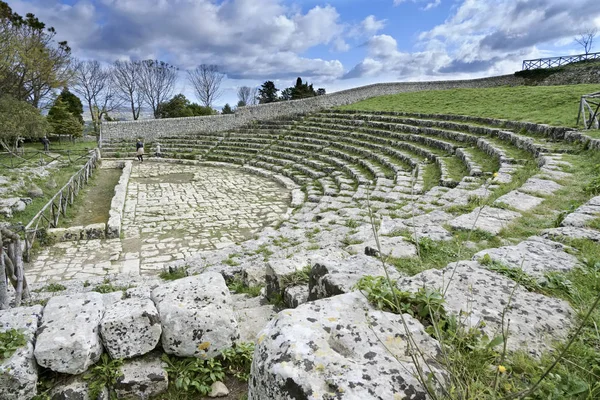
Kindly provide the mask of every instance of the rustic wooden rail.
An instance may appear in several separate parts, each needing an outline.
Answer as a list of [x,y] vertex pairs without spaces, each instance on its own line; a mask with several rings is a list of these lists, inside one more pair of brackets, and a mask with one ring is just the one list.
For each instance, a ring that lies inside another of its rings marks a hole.
[[600,52],[595,53],[582,54],[578,55],[564,56],[526,60],[523,61],[522,70],[528,70],[544,68],[550,68],[559,67],[568,64],[587,60],[591,60],[600,59]]
[[25,228],[25,245],[24,256],[27,262],[30,260],[30,251],[37,237],[48,229],[57,227],[60,215],[66,216],[67,207],[73,204],[75,198],[83,187],[87,184],[98,164],[99,158],[99,151],[93,150],[88,152],[89,158],[85,165],[72,176],[69,180],[53,197],[33,218]]
[[586,129],[591,129],[593,128],[600,129],[600,124],[599,120],[600,116],[600,92],[590,94],[581,96],[579,111],[577,121],[578,126],[581,120],[583,120],[583,124]]

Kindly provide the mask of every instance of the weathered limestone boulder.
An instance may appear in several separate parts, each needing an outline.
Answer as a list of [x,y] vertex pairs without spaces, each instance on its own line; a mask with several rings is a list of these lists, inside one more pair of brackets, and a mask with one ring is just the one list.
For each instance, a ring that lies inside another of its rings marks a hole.
[[159,354],[151,354],[143,357],[131,360],[125,362],[121,368],[122,375],[117,381],[115,385],[115,391],[118,397],[122,399],[141,399],[145,400],[165,392],[168,387],[168,375],[165,369],[166,365],[161,360]]
[[[378,276],[384,276],[385,272],[381,261],[375,258],[367,256],[363,254],[356,255],[344,258],[337,258],[321,259],[314,264],[311,270],[309,282],[309,300],[314,300],[333,296],[350,292],[354,286],[362,277],[367,275]],[[392,267],[388,267],[388,271],[395,280],[399,276],[398,272]]]
[[343,252],[337,249],[329,248],[308,253],[297,254],[290,258],[274,258],[268,261],[266,271],[266,294],[267,298],[271,299],[278,295],[283,297],[285,289],[289,286],[294,286],[302,283],[297,279],[302,270],[310,268],[313,262],[320,259],[327,259],[332,258],[336,259],[343,256]]
[[109,396],[108,389],[105,387],[99,396],[95,399],[90,398],[89,393],[88,382],[82,377],[85,375],[76,375],[68,378],[64,380],[60,380],[50,391],[49,393],[51,400],[109,400]]
[[11,309],[0,312],[0,332],[5,332],[9,330],[15,329],[23,333],[27,341],[25,345],[17,350],[9,357],[0,363],[0,398],[4,400],[13,400],[30,399],[37,394],[37,385],[38,375],[37,366],[33,355],[35,334],[42,312],[42,306],[37,305],[32,307]]
[[364,246],[364,251],[367,256],[378,257],[381,255],[379,249],[384,257],[405,258],[413,257],[417,256],[417,251],[416,246],[402,237],[379,237],[379,247],[374,239],[368,242]]
[[397,285],[401,290],[415,291],[422,287],[433,289],[443,289],[447,287],[444,306],[447,312],[456,315],[458,320],[468,327],[480,328],[490,339],[502,333],[502,315],[506,308],[504,324],[510,319],[510,330],[507,346],[508,351],[523,350],[534,356],[540,356],[543,351],[550,350],[552,342],[565,340],[573,324],[574,312],[566,301],[527,291],[521,287],[515,288],[516,283],[503,275],[487,270],[476,261],[462,261],[450,264],[442,270],[428,270],[411,277],[400,280]]
[[544,273],[554,271],[563,272],[567,272],[578,265],[578,259],[565,251],[566,247],[559,243],[538,237],[532,237],[527,240],[520,243],[514,246],[508,246],[483,250],[473,256],[473,260],[478,260],[487,255],[493,260],[512,268],[522,269],[526,273],[535,277],[544,278]]
[[[426,390],[415,377],[416,369],[410,355],[405,331],[400,316],[376,310],[371,306],[362,294],[356,292],[333,297],[302,305],[295,309],[282,311],[265,328],[260,334],[254,355],[249,386],[249,400],[271,399],[275,400],[324,398],[339,399],[427,399]],[[444,381],[444,373],[435,361],[440,352],[439,344],[427,334],[419,322],[405,313],[404,317],[414,339],[423,353],[425,360],[419,360],[426,371],[435,373],[439,380]]]
[[32,184],[28,187],[27,191],[27,195],[32,198],[39,198],[44,196],[44,194],[41,188],[34,184]]
[[200,275],[183,278],[155,288],[152,292],[152,298],[158,310],[162,327],[162,346],[166,353],[172,354],[183,357],[213,357],[219,354],[221,350],[231,347],[239,337],[238,325],[232,308],[230,295],[224,279],[219,273],[209,272]]
[[113,359],[130,358],[148,353],[154,349],[159,342],[162,331],[158,312],[153,302],[148,298],[134,297],[119,301],[107,307],[103,318],[100,324],[100,331],[105,349]]
[[254,260],[241,264],[242,274],[242,279],[245,284],[249,286],[260,286],[265,284],[265,275],[266,263],[262,261]]
[[571,227],[584,228],[591,222],[596,219],[600,218],[600,196],[598,196],[593,198],[589,201],[583,205],[579,207],[572,213],[568,215],[564,219],[561,224],[562,227]]
[[466,230],[477,229],[496,235],[511,222],[522,215],[513,211],[492,207],[477,207],[470,213],[461,215],[448,223],[453,229],[462,230]]
[[213,398],[224,397],[228,395],[229,394],[229,390],[228,389],[223,382],[217,381],[218,382],[214,382],[211,386],[211,391],[208,397]]
[[388,236],[400,233],[400,232],[408,230],[408,228],[403,219],[393,219],[387,216],[382,217],[382,218],[380,227],[378,231],[379,235]]
[[255,342],[258,334],[275,315],[274,306],[267,303],[263,297],[252,297],[242,294],[232,295],[233,307],[235,311],[235,316],[238,323],[240,334],[239,342]]
[[588,239],[596,242],[600,242],[600,231],[594,229],[588,228],[565,227],[555,228],[544,230],[541,235],[546,238],[555,239],[567,238],[576,239]]
[[544,199],[514,190],[498,198],[494,203],[497,204],[504,204],[519,211],[528,211],[536,207],[544,201]]
[[104,306],[103,297],[100,293],[90,292],[71,295],[54,297],[49,300],[45,308],[41,326],[38,330],[34,354],[38,364],[57,372],[69,374],[79,374],[84,372],[99,359],[102,352],[102,345],[99,334],[99,324],[104,313]]
[[299,286],[287,287],[284,291],[284,302],[288,307],[295,308],[302,304],[306,303],[308,300],[309,290],[308,285],[297,285]]

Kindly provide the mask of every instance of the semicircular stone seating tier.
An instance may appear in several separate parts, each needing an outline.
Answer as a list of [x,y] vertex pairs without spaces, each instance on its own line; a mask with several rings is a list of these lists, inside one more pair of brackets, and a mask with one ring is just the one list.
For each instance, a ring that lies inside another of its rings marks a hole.
[[[415,366],[405,357],[407,346],[386,336],[385,342],[395,344],[385,349],[373,326],[381,327],[381,335],[410,329],[424,347],[424,355],[434,358],[440,346],[415,318],[401,325],[397,316],[373,309],[353,288],[363,275],[383,276],[380,252],[397,260],[415,258],[419,252],[415,244],[425,239],[437,242],[451,240],[455,231],[476,231],[492,237],[562,188],[560,182],[570,177],[562,154],[578,147],[533,131],[545,129],[530,124],[510,130],[498,122],[468,117],[396,113],[327,110],[316,113],[268,121],[258,121],[230,132],[160,137],[161,158],[242,165],[244,170],[269,177],[284,177],[294,182],[295,212],[287,219],[263,230],[256,238],[218,250],[199,253],[169,267],[185,267],[189,275],[219,272],[227,280],[241,280],[247,286],[265,285],[264,295],[292,309],[275,315],[273,306],[255,303],[238,294],[232,299],[240,337],[257,342],[250,383],[249,399],[282,398],[292,389],[297,393],[328,393],[337,398],[391,398],[399,393],[417,398],[426,398],[426,390],[414,378]],[[576,317],[568,302],[518,288],[511,279],[488,268],[478,261],[485,257],[543,280],[546,272],[566,272],[579,264],[566,246],[552,239],[568,235],[600,238],[597,231],[585,228],[584,220],[597,213],[600,202],[591,201],[563,221],[563,226],[515,244],[483,250],[470,259],[413,275],[392,270],[392,276],[402,290],[415,291],[424,286],[444,289],[446,312],[459,316],[464,325],[481,328],[490,338],[502,331],[506,298],[510,295],[513,306],[506,312],[514,330],[506,347],[510,350],[524,350],[536,358],[551,348],[551,341],[565,339]],[[133,157],[132,143],[115,140],[102,143],[103,157]],[[404,368],[396,368],[390,364],[389,350],[396,353]],[[443,369],[434,363],[431,371],[444,374]],[[497,189],[506,189],[501,197],[493,197]],[[157,143],[146,143],[152,155]],[[160,297],[160,308],[169,296]],[[177,341],[177,332],[168,333]]]

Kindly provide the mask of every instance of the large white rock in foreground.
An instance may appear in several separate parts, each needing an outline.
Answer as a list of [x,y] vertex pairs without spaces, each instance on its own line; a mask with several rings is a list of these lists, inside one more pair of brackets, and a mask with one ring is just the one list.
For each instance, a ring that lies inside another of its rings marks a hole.
[[159,342],[162,333],[158,312],[153,302],[148,298],[132,298],[118,301],[108,306],[100,325],[100,331],[105,348],[113,359],[124,358],[130,358],[146,354],[153,350]]
[[154,289],[152,293],[152,299],[155,303],[159,313],[162,329],[162,345],[165,352],[183,357],[213,357],[219,355],[222,349],[230,348],[239,337],[238,326],[231,303],[230,294],[223,277],[219,273],[209,272],[199,275],[180,279]]
[[[353,292],[304,304],[295,309],[282,311],[265,328],[259,335],[254,355],[249,386],[249,400],[280,399],[426,399],[426,390],[415,377],[416,369],[409,354],[407,336],[399,315],[375,310],[360,293]],[[419,322],[408,315],[404,315],[414,339],[423,352],[425,359],[437,376],[443,379],[444,374],[434,360],[440,350],[438,342],[430,337]]]
[[45,308],[41,325],[39,329],[34,353],[38,364],[57,372],[69,374],[78,374],[82,373],[99,360],[103,350],[99,334],[99,324],[103,316],[105,307],[102,294],[93,292],[79,294],[54,297],[49,300]]
[[33,355],[34,347],[33,343],[42,311],[42,307],[38,305],[33,307],[12,309],[4,311],[0,311],[0,332],[5,332],[14,329],[19,331],[25,336],[26,344],[22,347],[18,349],[9,357],[0,363],[0,399],[7,400],[14,400],[29,399],[37,394],[37,386],[38,375],[37,366]]

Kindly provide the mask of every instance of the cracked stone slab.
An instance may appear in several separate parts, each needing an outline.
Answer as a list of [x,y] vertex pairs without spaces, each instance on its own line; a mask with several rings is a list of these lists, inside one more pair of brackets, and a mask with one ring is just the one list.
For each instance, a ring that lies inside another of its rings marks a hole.
[[572,213],[568,215],[564,219],[561,224],[562,227],[575,227],[582,228],[586,227],[589,223],[596,219],[600,218],[600,196],[598,196],[593,198],[583,205],[578,208]]
[[525,192],[544,195],[550,195],[559,190],[563,188],[563,186],[551,180],[542,179],[533,177],[527,180],[524,185],[520,189],[520,191]]
[[113,359],[130,358],[146,354],[153,350],[158,343],[162,332],[158,312],[153,302],[148,298],[133,297],[128,299],[118,301],[106,307],[106,311],[100,325],[100,331],[103,341],[104,347]]
[[161,360],[159,355],[154,353],[135,359],[125,361],[121,368],[122,376],[118,378],[115,384],[115,391],[118,398],[129,399],[149,399],[159,395],[167,391],[168,385],[168,377],[165,369],[167,365]]
[[[422,287],[441,289],[447,287],[444,306],[447,312],[455,315],[465,326],[479,328],[491,339],[502,333],[502,315],[510,300],[510,306],[506,310],[505,321],[509,319],[511,331],[507,343],[507,350],[512,351],[522,350],[538,358],[543,352],[551,350],[553,342],[567,339],[570,330],[574,324],[575,313],[566,301],[527,291],[520,286],[515,289],[515,282],[506,277],[486,269],[476,261],[463,261],[450,264],[442,270],[429,270],[399,281],[397,286],[402,290],[415,291]],[[486,322],[482,327],[480,322]]]
[[12,329],[18,330],[25,335],[26,341],[25,345],[15,350],[11,356],[4,359],[0,364],[0,398],[6,400],[13,400],[28,399],[34,397],[37,393],[38,370],[34,355],[34,344],[35,336],[42,313],[42,306],[36,304],[36,306],[11,309],[0,311],[0,332],[5,332]]
[[526,273],[536,277],[543,278],[545,272],[568,272],[579,264],[578,258],[564,251],[567,247],[559,243],[539,237],[532,237],[516,245],[484,250],[474,255],[472,260],[477,260],[483,257],[487,254],[493,260],[512,268],[522,269]]
[[505,204],[510,207],[522,212],[531,210],[536,207],[544,201],[544,199],[524,193],[517,190],[514,190],[498,198],[493,204]]
[[[376,276],[385,276],[385,271],[380,260],[376,258],[367,256],[363,254],[356,255],[344,258],[330,258],[317,261],[313,266],[311,270],[309,282],[309,301],[334,296],[352,291],[354,286],[362,277],[367,275]],[[389,266],[388,271],[393,278],[396,279],[401,275],[393,268]]]
[[99,325],[105,310],[103,294],[94,292],[52,297],[45,307],[41,325],[38,331],[34,354],[39,365],[57,372],[69,374],[81,374],[98,361],[103,351],[102,345],[99,333]]
[[586,239],[591,240],[595,242],[600,242],[600,232],[594,229],[588,228],[564,227],[555,228],[549,229],[542,231],[542,236],[547,238],[554,239],[566,238],[575,239]]
[[[282,393],[289,393],[291,387],[296,398],[308,399],[319,393],[322,398],[359,399],[427,398],[427,391],[415,377],[416,369],[410,356],[407,341],[403,339],[407,334],[400,316],[374,309],[361,293],[351,293],[300,305],[297,309],[281,311],[265,328],[259,336],[251,369],[252,378],[249,383],[249,400],[278,399],[289,398]],[[424,327],[416,320],[405,313],[408,330],[422,351],[429,367],[424,367],[444,381],[445,373],[434,359],[441,353],[439,343],[425,332]]]
[[158,310],[161,322],[162,330],[161,342],[164,352],[182,357],[213,357],[219,355],[221,350],[232,347],[239,336],[238,326],[231,303],[230,294],[222,275],[215,272],[208,272],[203,274],[180,279],[158,287],[152,291],[152,298]]
[[[402,258],[415,257],[417,254],[416,246],[402,237],[387,237],[383,236],[379,238],[379,243],[381,248],[381,252],[386,256],[390,256],[394,258]],[[352,254],[359,254],[363,253],[370,256],[377,257],[379,254],[378,246],[374,238],[366,243],[353,245],[347,247],[348,252]]]
[[266,299],[260,296],[255,297],[251,297],[245,294],[237,294],[232,296],[233,307],[235,311],[235,315],[238,322],[240,333],[239,341],[244,342],[255,342],[259,333],[276,314],[274,305],[267,303]]
[[522,215],[517,212],[493,207],[477,207],[470,213],[462,215],[452,220],[447,224],[454,229],[465,230],[477,229],[496,235],[511,222]]

